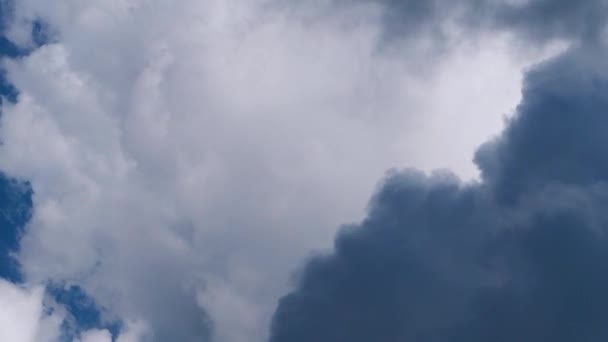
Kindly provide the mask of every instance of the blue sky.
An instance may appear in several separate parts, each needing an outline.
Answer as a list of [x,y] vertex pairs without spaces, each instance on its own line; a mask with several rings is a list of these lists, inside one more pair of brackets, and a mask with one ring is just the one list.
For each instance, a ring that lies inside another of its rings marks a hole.
[[[25,225],[31,216],[32,204],[32,195],[31,188],[25,182],[21,182],[6,175],[2,174],[0,178],[0,200],[2,216],[1,221],[2,230],[0,231],[1,237],[0,245],[1,247],[0,274],[3,278],[18,282],[22,280],[17,261],[12,256],[18,249],[18,243],[19,237],[23,232]],[[9,80],[6,79],[6,71],[2,70],[0,78],[0,89],[2,97],[2,104],[6,101],[16,101],[16,90]],[[0,52],[4,58],[14,58],[20,55],[20,50],[3,35],[0,42]],[[6,14],[3,7],[0,7],[0,16],[4,18]],[[4,23],[0,26],[4,27]]]
[[0,327],[0,340],[19,342],[159,342],[170,341],[249,342],[377,342],[576,341],[606,341],[608,245],[604,207],[608,198],[608,163],[603,148],[606,144],[608,6],[603,0],[353,1],[224,0],[169,2],[162,0],[103,0],[98,2],[24,0],[0,2],[0,94]]

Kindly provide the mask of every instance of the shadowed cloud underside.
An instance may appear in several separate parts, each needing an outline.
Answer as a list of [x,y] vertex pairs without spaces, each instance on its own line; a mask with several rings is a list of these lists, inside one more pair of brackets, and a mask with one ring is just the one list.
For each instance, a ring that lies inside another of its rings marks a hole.
[[345,226],[337,236],[334,253],[313,258],[302,271],[296,289],[281,300],[273,321],[271,342],[412,341],[460,342],[505,341],[605,341],[608,337],[608,215],[605,210],[608,200],[608,155],[604,152],[608,142],[608,81],[604,51],[599,48],[575,47],[560,57],[537,66],[527,74],[521,103],[504,132],[496,139],[483,145],[475,156],[482,173],[481,182],[464,184],[447,171],[427,175],[414,170],[390,173],[371,202],[367,218],[357,225]]

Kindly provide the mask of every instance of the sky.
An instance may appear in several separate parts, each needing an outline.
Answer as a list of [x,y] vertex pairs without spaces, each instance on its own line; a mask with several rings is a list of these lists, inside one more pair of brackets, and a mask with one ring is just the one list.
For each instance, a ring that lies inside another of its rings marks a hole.
[[608,200],[608,160],[603,149],[608,143],[608,50],[608,2],[601,0],[314,0],[303,3],[290,0],[54,0],[0,0],[0,340],[18,342],[360,342],[605,341],[608,337],[608,220],[604,208]]

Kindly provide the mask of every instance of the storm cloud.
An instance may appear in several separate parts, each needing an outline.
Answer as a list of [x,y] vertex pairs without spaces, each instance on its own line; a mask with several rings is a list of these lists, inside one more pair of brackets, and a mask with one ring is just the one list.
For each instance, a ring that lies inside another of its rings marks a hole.
[[390,172],[371,201],[368,215],[361,223],[343,227],[335,240],[333,253],[318,256],[309,261],[299,275],[296,290],[281,299],[272,324],[270,342],[411,341],[455,342],[466,341],[605,341],[608,337],[608,217],[605,208],[608,203],[608,157],[605,152],[608,141],[608,72],[605,46],[580,43],[560,56],[540,64],[526,74],[522,101],[502,134],[481,147],[474,157],[482,175],[479,182],[463,182],[448,171],[427,174],[414,170]]

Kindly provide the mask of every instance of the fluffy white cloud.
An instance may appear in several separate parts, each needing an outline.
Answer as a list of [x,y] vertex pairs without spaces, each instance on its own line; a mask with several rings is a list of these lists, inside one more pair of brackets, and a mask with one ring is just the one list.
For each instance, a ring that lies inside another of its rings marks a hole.
[[138,322],[130,322],[123,328],[123,332],[113,340],[111,333],[107,330],[102,330],[94,329],[83,332],[78,340],[73,341],[76,342],[137,342],[142,341],[146,339],[147,329],[144,325]]
[[23,342],[53,342],[57,341],[60,331],[61,317],[47,313],[43,305],[44,289],[40,288],[27,289],[0,279],[0,328],[0,341]]
[[[0,328],[0,341],[21,342],[61,342],[61,327],[64,317],[62,313],[66,309],[55,303],[45,299],[43,286],[35,286],[17,285],[0,279]],[[128,321],[123,331],[117,338],[116,342],[136,342],[141,341],[145,338],[147,331],[146,327],[142,323]],[[75,342],[112,342],[112,336],[108,330],[91,330],[83,332]]]
[[[18,103],[4,109],[1,133],[0,165],[11,174],[31,181],[34,191],[35,214],[22,241],[20,260],[29,281],[67,280],[82,286],[99,302],[120,318],[136,318],[148,324],[156,341],[190,341],[212,336],[219,342],[263,341],[276,299],[286,290],[290,273],[311,250],[326,248],[339,224],[358,219],[376,181],[388,167],[414,166],[425,168],[451,167],[469,179],[476,174],[469,160],[473,148],[500,127],[502,114],[508,113],[519,98],[520,69],[535,57],[511,58],[506,37],[491,37],[481,50],[471,45],[456,46],[439,64],[422,62],[425,56],[408,44],[386,52],[379,45],[378,11],[370,7],[357,7],[327,17],[269,1],[63,0],[19,0],[16,12],[23,18],[43,17],[56,35],[56,43],[42,47],[23,60],[9,64],[9,77],[22,92]],[[103,341],[107,332],[90,332],[82,341]],[[15,37],[25,30],[15,27]]]
[[84,333],[81,337],[80,342],[112,342],[112,337],[109,331],[105,330],[91,330]]

